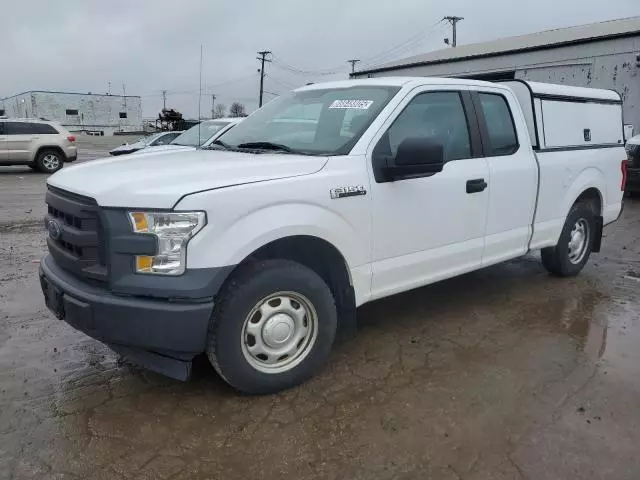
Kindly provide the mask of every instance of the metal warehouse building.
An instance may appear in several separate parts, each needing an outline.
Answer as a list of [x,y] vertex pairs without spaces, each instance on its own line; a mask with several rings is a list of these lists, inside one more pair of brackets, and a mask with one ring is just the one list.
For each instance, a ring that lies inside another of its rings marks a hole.
[[623,100],[624,123],[633,125],[636,133],[640,133],[640,16],[548,31],[474,44],[462,45],[408,58],[356,73],[352,76],[357,78],[387,76],[448,76],[465,77],[486,80],[521,79],[533,81],[617,90]]
[[73,132],[92,132],[105,135],[111,135],[118,132],[138,132],[142,130],[142,113],[141,98],[137,96],[129,96],[102,94],[57,92],[43,91],[29,91],[0,100],[0,115],[19,118],[41,118],[59,122],[69,130]]

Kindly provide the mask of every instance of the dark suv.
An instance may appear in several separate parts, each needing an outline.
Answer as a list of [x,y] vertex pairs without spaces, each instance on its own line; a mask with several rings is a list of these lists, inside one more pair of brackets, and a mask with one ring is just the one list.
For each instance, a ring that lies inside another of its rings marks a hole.
[[628,167],[628,174],[626,187],[626,191],[631,194],[636,194],[640,193],[640,135],[637,135],[628,141],[625,147],[628,157],[629,162]]

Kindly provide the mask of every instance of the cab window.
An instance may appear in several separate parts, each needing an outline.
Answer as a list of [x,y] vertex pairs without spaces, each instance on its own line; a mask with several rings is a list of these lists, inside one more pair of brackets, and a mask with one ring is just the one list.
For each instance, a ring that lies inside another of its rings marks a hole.
[[468,124],[460,93],[453,91],[445,92],[430,92],[419,94],[409,103],[376,145],[373,155],[383,155],[394,157],[401,142],[407,138],[424,137],[443,145],[444,162],[472,158]]
[[497,156],[510,155],[516,152],[519,146],[514,123],[511,112],[505,97],[498,94],[484,93],[480,93],[479,97],[486,124],[489,143],[488,149],[485,144],[485,152],[487,156]]

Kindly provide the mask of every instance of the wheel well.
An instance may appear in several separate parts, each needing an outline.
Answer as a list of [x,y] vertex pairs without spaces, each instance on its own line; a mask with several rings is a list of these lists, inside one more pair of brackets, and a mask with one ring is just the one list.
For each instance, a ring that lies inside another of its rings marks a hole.
[[330,243],[317,237],[309,236],[291,236],[274,241],[253,252],[244,262],[260,259],[288,259],[301,264],[314,271],[323,279],[330,289],[335,299],[338,313],[340,331],[352,331],[355,327],[355,294],[351,281],[347,264],[341,253]]
[[586,203],[591,207],[593,211],[596,216],[602,216],[602,200],[601,195],[598,189],[592,187],[582,192],[580,196],[576,199],[575,203]]
[[595,215],[595,226],[596,230],[592,248],[592,252],[600,252],[601,247],[603,227],[602,210],[602,200],[601,195],[598,189],[592,187],[584,191],[576,200],[574,204],[583,203],[589,206]]
[[43,146],[38,149],[35,155],[34,161],[35,159],[36,161],[42,152],[51,150],[56,152],[62,155],[63,161],[66,161],[66,156],[62,148],[58,146],[52,145],[54,146]]

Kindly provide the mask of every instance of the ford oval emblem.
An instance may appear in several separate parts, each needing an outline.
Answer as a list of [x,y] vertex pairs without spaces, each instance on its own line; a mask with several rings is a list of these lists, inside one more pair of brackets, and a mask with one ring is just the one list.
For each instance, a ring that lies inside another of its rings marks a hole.
[[47,227],[49,235],[49,237],[53,240],[57,240],[60,238],[62,231],[60,224],[56,221],[52,219],[51,218],[48,222]]

